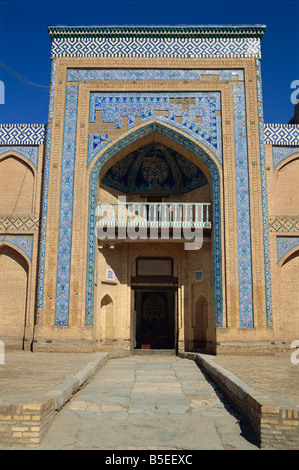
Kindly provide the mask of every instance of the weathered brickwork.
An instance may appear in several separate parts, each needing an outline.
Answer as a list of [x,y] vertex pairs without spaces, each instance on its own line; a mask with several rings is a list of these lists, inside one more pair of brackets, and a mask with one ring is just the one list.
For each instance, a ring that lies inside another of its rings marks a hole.
[[55,409],[55,398],[51,398],[42,403],[33,404],[4,405],[0,405],[0,442],[7,445],[17,445],[25,447],[35,447],[40,443],[54,417]]

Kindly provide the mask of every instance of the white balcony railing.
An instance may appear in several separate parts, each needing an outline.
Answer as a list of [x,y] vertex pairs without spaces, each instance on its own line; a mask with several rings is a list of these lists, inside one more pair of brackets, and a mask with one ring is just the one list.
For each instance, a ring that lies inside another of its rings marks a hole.
[[120,202],[113,203],[103,202],[99,202],[97,209],[97,227],[104,227],[166,227],[170,228],[178,227],[182,228],[187,227],[193,228],[198,227],[200,228],[211,229],[212,225],[211,218],[211,203],[146,203],[128,202],[124,203]]

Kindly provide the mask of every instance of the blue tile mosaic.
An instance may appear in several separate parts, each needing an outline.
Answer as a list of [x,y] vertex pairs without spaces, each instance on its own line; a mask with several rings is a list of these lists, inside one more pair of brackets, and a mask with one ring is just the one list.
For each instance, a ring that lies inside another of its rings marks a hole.
[[0,145],[6,145],[4,146],[15,145],[38,145],[44,143],[45,136],[46,126],[41,124],[0,124]]
[[[94,122],[96,118],[96,111],[102,111],[102,123],[114,123],[116,129],[121,129],[124,131],[134,129],[136,117],[141,118],[141,124],[154,119],[173,125],[183,131],[202,143],[217,156],[220,163],[222,163],[222,144],[221,117],[216,115],[216,111],[220,111],[221,107],[220,92],[196,92],[192,93],[91,93],[89,118],[90,122]],[[122,118],[127,118],[128,124],[126,129],[122,128],[122,122]],[[165,116],[156,115],[157,111],[161,112],[165,111]],[[188,101],[188,106],[184,107],[184,100]],[[180,118],[182,122],[177,122],[175,118]],[[196,122],[199,117],[202,122]],[[90,154],[87,161],[91,161]],[[109,134],[106,141],[109,142]],[[104,146],[104,141],[100,143]]]
[[172,81],[180,80],[199,81],[202,77],[211,76],[218,76],[220,81],[230,81],[237,78],[240,81],[244,81],[244,72],[242,69],[230,70],[219,70],[215,69],[211,70],[202,70],[196,69],[192,70],[176,69],[117,69],[113,70],[107,69],[95,69],[91,70],[81,69],[68,69],[67,74],[67,81],[71,82],[74,81],[119,81],[134,80],[132,81],[146,80],[157,81],[155,80]]
[[256,66],[257,68],[256,75],[258,79],[257,84],[260,83],[258,87],[258,113],[260,118],[259,127],[259,144],[260,152],[261,174],[262,203],[263,219],[264,264],[265,280],[266,315],[266,323],[269,328],[273,327],[272,295],[271,273],[270,258],[269,233],[268,199],[267,187],[266,166],[265,141],[264,136],[263,100],[262,95],[261,60],[256,60]]
[[265,124],[264,127],[265,143],[274,145],[299,146],[299,125],[279,124]]
[[56,37],[52,39],[51,56],[54,57],[180,57],[184,58],[197,57],[261,57],[261,52],[260,39],[252,37],[235,38],[225,37],[208,38],[192,37],[188,38],[130,37],[124,37],[120,38],[114,37]]
[[0,235],[0,242],[4,242],[6,241],[13,245],[17,247],[28,257],[30,261],[32,261],[33,243],[33,236],[29,235]]
[[52,121],[53,115],[54,95],[55,84],[56,66],[56,59],[52,59],[51,64],[50,86],[49,96],[48,113],[48,123],[51,123]]
[[282,258],[291,250],[297,246],[299,250],[299,237],[278,237],[276,238],[277,244],[277,263],[279,263]]
[[60,214],[59,230],[57,275],[55,323],[56,326],[68,326],[69,308],[70,273],[71,267],[72,228],[73,208],[73,199],[74,177],[76,138],[77,109],[78,103],[78,86],[67,86],[66,95],[66,104],[63,145],[61,177]]
[[235,148],[236,195],[237,201],[237,221],[238,243],[239,291],[240,323],[240,327],[253,327],[252,283],[251,256],[251,239],[250,216],[249,193],[248,168],[247,141],[246,119],[245,98],[245,90],[243,85],[233,85],[233,100],[234,122]]
[[296,147],[272,147],[273,163],[273,169],[275,169],[279,163],[280,164],[285,159],[293,155],[298,154],[295,156],[299,157],[299,145],[296,149]]
[[47,129],[45,146],[44,165],[42,192],[41,216],[40,233],[39,251],[38,268],[37,307],[39,308],[43,306],[44,280],[45,256],[46,240],[47,218],[48,195],[49,175],[50,162],[51,142],[52,128],[48,127]]
[[[40,236],[38,268],[37,307],[39,308],[43,306],[44,280],[45,258],[46,239],[47,219],[48,193],[49,179],[51,145],[52,129],[51,125],[46,127],[45,144],[44,163],[42,187],[41,214]],[[54,94],[56,70],[56,60],[52,58],[50,85],[50,91],[48,109],[48,123],[52,123],[54,100]]]

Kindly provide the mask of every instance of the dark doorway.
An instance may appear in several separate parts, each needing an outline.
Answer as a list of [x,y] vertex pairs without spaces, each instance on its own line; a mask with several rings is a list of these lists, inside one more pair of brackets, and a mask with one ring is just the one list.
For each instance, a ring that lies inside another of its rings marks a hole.
[[175,291],[160,291],[148,290],[150,291],[136,290],[135,295],[136,327],[136,349],[175,349]]

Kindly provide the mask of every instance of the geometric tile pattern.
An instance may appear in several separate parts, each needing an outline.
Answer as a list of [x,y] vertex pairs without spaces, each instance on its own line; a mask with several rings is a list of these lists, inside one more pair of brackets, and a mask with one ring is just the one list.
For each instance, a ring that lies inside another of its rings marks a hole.
[[269,226],[268,203],[267,188],[266,165],[266,157],[264,137],[264,126],[263,107],[262,88],[261,65],[261,61],[256,58],[256,68],[257,66],[256,75],[257,79],[258,111],[258,115],[260,119],[259,125],[259,140],[260,154],[261,176],[262,202],[263,223],[264,253],[265,292],[266,304],[266,321],[267,327],[272,328],[273,326],[272,293],[272,291],[270,257]]
[[184,146],[200,158],[208,167],[212,177],[212,188],[213,200],[212,209],[213,231],[214,294],[215,308],[215,326],[219,328],[223,326],[222,258],[221,225],[221,211],[220,178],[218,169],[215,163],[207,153],[199,146],[191,140],[182,135],[174,128],[170,129],[159,122],[152,122],[136,130],[121,139],[115,144],[101,154],[93,163],[90,175],[89,188],[89,206],[88,229],[87,278],[86,309],[85,324],[90,326],[93,324],[94,302],[94,280],[95,258],[95,232],[97,197],[97,189],[99,172],[104,163],[116,153],[129,144],[150,133],[157,132]]
[[78,81],[109,81],[144,80],[157,81],[161,80],[166,81],[188,80],[193,81],[198,81],[202,78],[209,76],[218,77],[220,81],[231,81],[236,78],[239,81],[244,81],[244,72],[242,69],[216,70],[203,70],[189,69],[185,70],[177,69],[117,69],[113,70],[109,69],[95,69],[91,70],[85,69],[67,69],[67,82]]
[[56,294],[55,326],[68,326],[69,306],[70,274],[71,264],[71,247],[72,233],[73,211],[73,198],[74,178],[75,156],[76,130],[78,98],[78,86],[68,86],[66,92],[66,104],[63,145],[61,173],[60,219],[59,226],[58,255]]
[[0,235],[0,242],[7,241],[20,249],[26,254],[28,258],[32,261],[33,239],[33,236],[29,235],[22,235],[24,236],[16,235]]
[[265,143],[274,145],[299,146],[299,125],[283,124],[265,124],[264,127]]
[[47,127],[46,137],[45,142],[44,165],[41,202],[40,227],[39,255],[38,264],[38,280],[37,303],[37,307],[39,308],[43,306],[44,278],[45,257],[46,241],[47,218],[48,196],[49,179],[50,163],[51,141],[52,129],[51,127]]
[[[201,142],[217,155],[219,162],[222,163],[221,117],[215,113],[221,109],[220,92],[210,92],[178,93],[165,92],[163,93],[91,93],[90,102],[90,122],[95,122],[97,111],[102,111],[102,123],[114,123],[116,130],[121,128],[124,132],[134,128],[136,117],[141,118],[141,124],[154,119],[170,124],[182,130]],[[127,118],[127,127],[123,129],[122,124],[122,118]],[[184,107],[184,101],[188,102],[188,106]],[[108,134],[106,143],[110,142]],[[197,122],[196,118],[200,118],[201,122]],[[160,112],[165,112],[163,117]],[[176,122],[179,117],[181,122]]]
[[282,257],[292,249],[298,246],[299,248],[299,237],[277,237],[277,262],[278,264]]
[[245,103],[245,92],[244,85],[233,85],[234,134],[235,136],[235,160],[236,182],[237,214],[238,250],[239,290],[240,322],[240,327],[253,327],[252,283],[251,258],[251,240],[250,217],[249,192],[248,169],[247,140]]
[[15,217],[7,216],[0,216],[0,230],[7,230],[30,231],[34,231],[38,230],[39,224],[39,219],[35,217],[35,218],[24,216]]
[[36,145],[43,144],[45,136],[45,130],[46,126],[41,124],[0,124],[0,145]]
[[[46,239],[47,217],[48,193],[49,180],[50,162],[51,142],[52,128],[48,125],[46,129],[45,142],[44,161],[43,180],[42,184],[41,217],[40,234],[39,251],[38,274],[38,282],[37,305],[38,308],[43,306],[44,278],[45,255]],[[51,74],[49,95],[48,114],[48,124],[52,122],[53,115],[54,95],[56,69],[56,60],[52,58],[51,69]]]
[[114,38],[88,37],[83,37],[71,38],[61,37],[52,39],[51,57],[156,57],[193,57],[197,58],[206,57],[261,57],[260,39],[256,38],[244,38],[237,40],[233,38],[138,38],[130,37],[119,40]]
[[180,26],[175,27],[161,26],[132,26],[103,27],[99,26],[83,27],[49,26],[48,31],[52,42],[51,57],[179,57],[261,57],[260,41],[264,34],[265,26],[192,26],[188,27]]
[[52,59],[51,64],[50,86],[49,96],[48,113],[48,123],[52,123],[53,113],[54,93],[55,85],[56,65],[56,59]]
[[277,218],[271,219],[269,225],[269,229],[271,232],[290,233],[294,233],[299,232],[299,219],[297,218],[288,218],[284,217],[286,218]]

